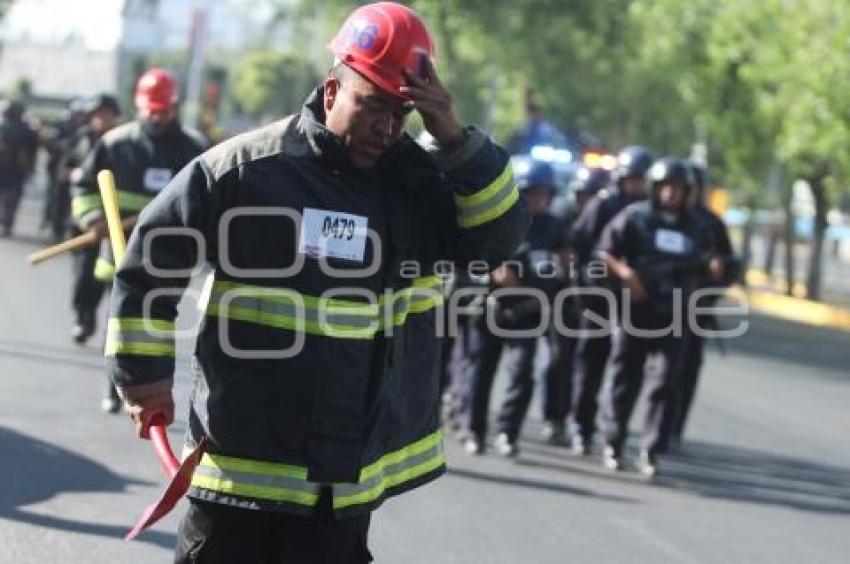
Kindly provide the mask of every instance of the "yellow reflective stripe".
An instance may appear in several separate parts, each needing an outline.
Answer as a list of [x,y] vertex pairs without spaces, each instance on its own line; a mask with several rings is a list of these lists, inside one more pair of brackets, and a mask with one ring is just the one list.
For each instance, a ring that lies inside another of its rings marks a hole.
[[207,308],[206,314],[218,317],[224,317],[238,321],[248,322],[293,331],[302,331],[308,334],[331,337],[359,339],[373,339],[378,330],[377,322],[373,327],[362,328],[332,324],[286,316],[256,309],[241,308],[230,305],[226,307],[227,313],[223,314],[219,305],[210,303]]
[[432,448],[441,442],[443,438],[443,433],[441,429],[407,446],[383,456],[376,462],[363,468],[360,473],[360,482],[364,482],[373,476],[383,471],[385,467],[391,465],[399,463],[412,456]]
[[510,194],[497,205],[479,213],[469,216],[460,216],[458,219],[459,226],[463,228],[472,228],[494,220],[506,213],[517,201],[519,197],[519,193],[515,186],[514,186]]
[[502,190],[507,183],[512,180],[512,170],[509,162],[502,173],[491,183],[486,187],[472,194],[467,196],[456,194],[454,197],[456,204],[461,207],[469,207],[476,206],[483,203]]
[[96,261],[93,275],[97,279],[104,282],[110,282],[113,278],[116,270],[114,264],[100,257]]
[[113,356],[117,354],[131,354],[149,356],[165,356],[172,357],[176,354],[173,339],[174,323],[165,320],[136,318],[110,318],[107,324],[107,330],[105,352],[105,356]]
[[172,332],[175,328],[174,322],[165,320],[149,318],[109,318],[107,325],[107,331],[111,330],[134,331],[145,331]]
[[200,465],[215,467],[242,472],[272,476],[293,478],[306,480],[308,471],[306,467],[269,462],[245,459],[216,454],[205,453],[200,461]]
[[171,357],[175,356],[175,348],[174,344],[156,343],[123,342],[111,341],[106,343],[105,352],[105,356],[114,356],[118,354],[129,354],[145,356],[154,356]]
[[[359,484],[364,485],[372,478],[380,476],[381,479],[368,489],[349,494],[334,495],[333,505],[335,509],[341,509],[353,505],[371,502],[378,498],[388,489],[412,480],[435,470],[445,464],[445,454],[442,448],[443,432],[439,430],[433,434],[397,451],[385,455],[375,463],[364,468],[361,472]],[[434,449],[438,449],[434,455],[412,466],[404,467],[404,461],[413,462],[415,457]],[[396,465],[401,465],[402,469],[384,474],[387,468]],[[353,485],[340,483],[339,487],[344,491],[351,491]]]
[[318,494],[297,491],[286,488],[236,483],[231,480],[197,475],[192,476],[191,485],[217,492],[272,501],[297,503],[303,505],[314,506],[318,500]]
[[71,212],[73,217],[80,218],[92,211],[101,208],[101,200],[99,194],[81,194],[73,197],[71,204]]
[[257,298],[277,303],[290,304],[294,302],[291,296],[296,295],[306,308],[353,315],[377,316],[379,312],[379,306],[374,304],[344,300],[336,298],[321,298],[299,293],[294,290],[262,287],[223,281],[216,281],[213,285],[213,293],[223,294],[234,289],[236,295]]
[[154,197],[151,195],[119,190],[117,191],[119,206],[121,210],[137,212],[142,210]]

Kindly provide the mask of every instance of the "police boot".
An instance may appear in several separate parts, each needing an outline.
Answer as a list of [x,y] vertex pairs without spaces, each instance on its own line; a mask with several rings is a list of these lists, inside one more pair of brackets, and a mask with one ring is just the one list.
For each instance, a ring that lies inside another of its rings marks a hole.
[[543,424],[541,431],[542,438],[548,443],[555,446],[569,446],[569,441],[566,432],[564,422],[547,420]]

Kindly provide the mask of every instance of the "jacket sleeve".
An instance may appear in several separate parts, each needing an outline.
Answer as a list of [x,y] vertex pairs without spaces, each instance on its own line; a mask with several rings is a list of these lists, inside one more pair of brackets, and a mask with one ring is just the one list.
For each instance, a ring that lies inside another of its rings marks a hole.
[[182,169],[166,187],[142,212],[128,243],[127,253],[116,273],[112,293],[105,352],[107,368],[114,384],[120,389],[139,386],[170,385],[173,379],[175,352],[175,321],[178,303],[191,277],[210,257],[214,222],[211,216],[211,178],[199,158]]
[[79,228],[84,230],[97,220],[103,218],[104,214],[102,207],[101,199],[96,179],[98,172],[106,168],[107,148],[100,140],[83,160],[79,168],[75,169],[70,179],[72,186],[71,212],[73,221]]
[[439,167],[442,186],[439,213],[444,214],[436,223],[439,231],[441,259],[452,260],[462,265],[474,261],[485,261],[492,266],[510,257],[523,240],[528,224],[528,216],[513,177],[511,164],[507,153],[476,127],[468,127],[466,142],[448,153],[435,146],[427,147]]

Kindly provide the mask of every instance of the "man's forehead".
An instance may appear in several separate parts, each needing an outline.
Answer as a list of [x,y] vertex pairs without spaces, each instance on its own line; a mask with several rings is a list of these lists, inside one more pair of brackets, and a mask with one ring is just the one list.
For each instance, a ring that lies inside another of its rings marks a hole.
[[358,95],[371,101],[379,102],[386,105],[401,106],[403,102],[402,98],[395,97],[386,92],[366,77],[354,70],[350,69],[349,83],[353,86]]

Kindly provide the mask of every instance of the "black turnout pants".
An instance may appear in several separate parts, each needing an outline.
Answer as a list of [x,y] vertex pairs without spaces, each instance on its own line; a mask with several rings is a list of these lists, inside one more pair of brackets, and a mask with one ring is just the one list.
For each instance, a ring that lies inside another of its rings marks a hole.
[[240,508],[192,499],[188,510],[179,527],[175,564],[361,564],[371,562],[372,558],[366,545],[370,520],[369,514],[343,519],[335,519],[330,508],[330,495],[326,492],[320,499],[318,513],[310,517]]
[[[73,274],[72,305],[77,315],[94,315],[103,296],[106,285],[94,277],[94,269],[100,250],[98,245],[93,245],[74,252],[73,257]],[[75,232],[75,236],[81,232]]]
[[[614,334],[612,357],[614,372],[613,377],[604,393],[603,430],[607,443],[621,453],[628,434],[628,424],[644,382],[645,374],[648,375],[648,403],[642,439],[642,449],[652,454],[661,454],[666,451],[675,416],[678,409],[680,362],[684,339],[671,335],[653,338],[638,336],[619,328]],[[651,354],[655,356],[655,362],[648,367],[647,361]]]

